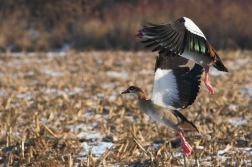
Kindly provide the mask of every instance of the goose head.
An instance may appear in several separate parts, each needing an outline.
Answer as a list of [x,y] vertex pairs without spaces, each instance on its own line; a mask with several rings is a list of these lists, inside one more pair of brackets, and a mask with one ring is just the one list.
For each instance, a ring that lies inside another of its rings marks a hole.
[[131,86],[129,87],[124,91],[120,94],[128,94],[126,93],[136,94],[138,97],[138,99],[145,100],[146,100],[146,95],[145,94],[139,87],[135,86]]

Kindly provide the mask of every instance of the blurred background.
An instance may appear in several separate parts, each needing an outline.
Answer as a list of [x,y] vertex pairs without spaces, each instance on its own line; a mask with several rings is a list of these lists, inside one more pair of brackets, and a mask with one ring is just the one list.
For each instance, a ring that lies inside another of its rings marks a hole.
[[[91,166],[150,166],[152,158],[160,166],[195,166],[199,164],[203,166],[252,166],[252,52],[252,18],[252,0],[119,0],[0,0],[0,151],[0,166],[30,166],[53,167],[72,166],[76,167]],[[130,85],[141,86],[150,98],[154,79],[153,75],[154,63],[157,53],[145,48],[134,36],[142,25],[149,22],[159,24],[174,21],[183,16],[191,18],[200,28],[217,51],[230,73],[219,72],[214,67],[210,71],[211,81],[216,91],[215,95],[209,93],[203,83],[201,89],[194,104],[187,109],[182,111],[187,118],[195,123],[201,133],[185,131],[186,138],[194,150],[190,157],[184,158],[180,148],[180,141],[176,133],[151,119],[138,108],[136,97],[119,94]],[[139,142],[147,151],[140,149]],[[188,165],[184,165],[187,160]]]
[[252,0],[246,0],[241,1],[235,0],[207,0],[203,1],[189,0],[158,0],[154,1],[148,0],[0,0],[0,47],[1,51],[11,50],[12,51],[59,51],[67,49],[74,49],[82,51],[89,50],[105,50],[109,49],[116,50],[140,50],[144,47],[134,37],[141,25],[148,22],[155,23],[163,23],[173,21],[183,16],[189,17],[199,26],[215,49],[229,49],[233,50],[242,49],[250,49],[252,45],[252,23],[251,19],[252,9]]

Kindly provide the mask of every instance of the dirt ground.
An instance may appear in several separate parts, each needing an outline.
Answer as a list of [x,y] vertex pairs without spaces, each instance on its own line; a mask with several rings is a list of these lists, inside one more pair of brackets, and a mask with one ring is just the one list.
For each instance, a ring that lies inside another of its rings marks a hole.
[[49,167],[64,166],[240,166],[252,166],[252,80],[252,51],[222,51],[218,52],[224,63],[229,70],[229,73],[220,73],[211,67],[210,80],[216,91],[216,94],[209,94],[204,84],[201,85],[200,92],[194,104],[181,112],[197,126],[200,132],[185,131],[185,136],[193,148],[192,154],[187,157],[183,156],[178,135],[173,131],[155,122],[138,109],[136,96],[119,94],[131,85],[140,86],[150,98],[152,89],[156,53],[144,52],[100,51],[80,52],[70,51],[65,53],[0,53],[0,115],[1,121],[0,132],[0,166],[45,166]]

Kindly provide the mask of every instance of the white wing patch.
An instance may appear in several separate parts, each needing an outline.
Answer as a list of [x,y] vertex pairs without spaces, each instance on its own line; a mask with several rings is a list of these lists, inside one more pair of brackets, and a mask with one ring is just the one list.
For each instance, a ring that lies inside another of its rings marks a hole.
[[190,32],[200,36],[206,39],[206,38],[203,33],[195,23],[194,25],[194,23],[191,19],[184,17],[183,17],[185,20],[185,25],[186,29],[190,31]]
[[167,70],[162,70],[159,68],[158,68],[155,73],[154,84],[151,99],[153,102],[154,103],[158,105],[163,107],[174,108],[173,105],[173,101],[179,101],[179,94],[178,87],[176,81],[175,75],[174,75],[172,70],[171,69]]

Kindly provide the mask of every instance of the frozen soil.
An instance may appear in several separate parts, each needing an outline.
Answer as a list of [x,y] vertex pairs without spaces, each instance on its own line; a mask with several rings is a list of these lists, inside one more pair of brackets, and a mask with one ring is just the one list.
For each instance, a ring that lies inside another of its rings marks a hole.
[[187,157],[183,156],[178,135],[173,131],[155,122],[138,109],[136,96],[119,94],[132,85],[140,86],[150,98],[152,89],[156,53],[144,52],[100,51],[80,52],[71,51],[59,53],[0,53],[0,112],[1,123],[0,131],[0,166],[114,166],[252,166],[252,64],[252,51],[222,51],[218,52],[224,63],[229,70],[229,73],[223,73],[211,68],[210,76],[211,82],[215,89],[215,94],[210,94],[202,83],[200,92],[194,104],[181,112],[197,126],[200,132],[185,131],[185,136],[193,148],[192,154]]

